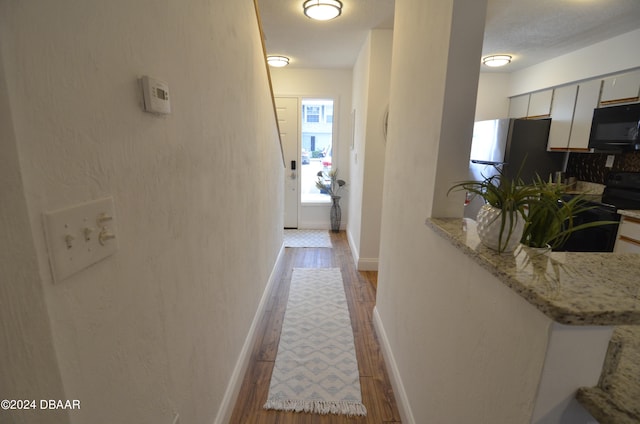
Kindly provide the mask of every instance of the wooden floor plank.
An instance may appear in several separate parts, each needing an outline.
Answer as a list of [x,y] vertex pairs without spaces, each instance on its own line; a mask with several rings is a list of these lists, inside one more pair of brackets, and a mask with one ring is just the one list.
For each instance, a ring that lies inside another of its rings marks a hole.
[[[333,248],[286,248],[276,272],[276,283],[272,289],[259,329],[247,371],[231,419],[230,424],[331,424],[400,423],[399,414],[378,341],[373,326],[372,317],[377,279],[377,273],[372,271],[360,272],[356,269],[345,232],[331,233]],[[339,267],[342,273],[353,330],[358,361],[363,401],[368,411],[367,417],[350,417],[339,415],[324,415],[263,410],[262,406],[266,400],[287,302],[293,268]]]

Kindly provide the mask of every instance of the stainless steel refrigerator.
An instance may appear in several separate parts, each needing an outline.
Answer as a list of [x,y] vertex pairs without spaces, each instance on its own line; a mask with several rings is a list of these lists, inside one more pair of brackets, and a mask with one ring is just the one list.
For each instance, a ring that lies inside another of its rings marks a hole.
[[[545,180],[558,171],[563,171],[566,153],[558,152],[547,152],[547,145],[551,121],[550,119],[533,120],[519,119],[500,119],[475,122],[474,127],[469,167],[469,179],[478,180],[497,174],[499,168],[507,178],[513,178],[520,172],[519,176],[526,183],[532,182],[538,175]],[[466,205],[464,215],[474,219],[483,203],[482,199],[476,197]]]

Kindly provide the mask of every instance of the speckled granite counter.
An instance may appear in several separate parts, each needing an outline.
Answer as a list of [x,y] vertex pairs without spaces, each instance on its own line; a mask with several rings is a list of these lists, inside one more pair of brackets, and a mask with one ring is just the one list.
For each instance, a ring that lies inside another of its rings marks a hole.
[[623,209],[616,211],[621,215],[635,218],[640,219],[640,210],[621,210]]
[[640,326],[620,326],[615,329],[610,343],[607,357],[604,364],[600,379],[596,387],[584,387],[578,390],[576,397],[579,402],[597,419],[600,424],[636,424],[640,422]]
[[477,235],[475,220],[460,218],[431,218],[425,223],[433,230],[451,242],[543,313],[560,324],[573,325],[640,325],[640,254],[554,252],[540,254],[522,246],[507,254],[498,254],[482,245]]

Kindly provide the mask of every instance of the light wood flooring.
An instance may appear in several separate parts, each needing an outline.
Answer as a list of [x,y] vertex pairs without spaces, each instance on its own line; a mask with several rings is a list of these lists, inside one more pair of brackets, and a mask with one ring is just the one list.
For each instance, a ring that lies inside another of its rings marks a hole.
[[[377,284],[377,272],[357,272],[345,233],[330,233],[334,248],[286,248],[277,270],[276,281],[270,295],[266,310],[258,331],[250,362],[230,423],[235,424],[289,424],[400,423],[399,414],[378,341],[372,322],[372,313],[375,302],[375,288]],[[356,351],[358,361],[363,401],[368,411],[367,417],[351,417],[335,415],[323,415],[263,410],[262,406],[266,400],[288,297],[292,268],[314,268],[316,267],[337,267],[341,269],[353,328]]]

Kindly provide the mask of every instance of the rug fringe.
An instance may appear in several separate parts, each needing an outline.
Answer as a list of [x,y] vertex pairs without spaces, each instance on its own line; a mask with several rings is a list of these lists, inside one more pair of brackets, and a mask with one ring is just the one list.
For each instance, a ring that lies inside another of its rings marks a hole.
[[351,416],[366,416],[367,412],[366,408],[361,402],[335,401],[315,401],[293,400],[267,400],[263,407],[265,409],[281,410],[286,411],[325,414],[339,414]]

